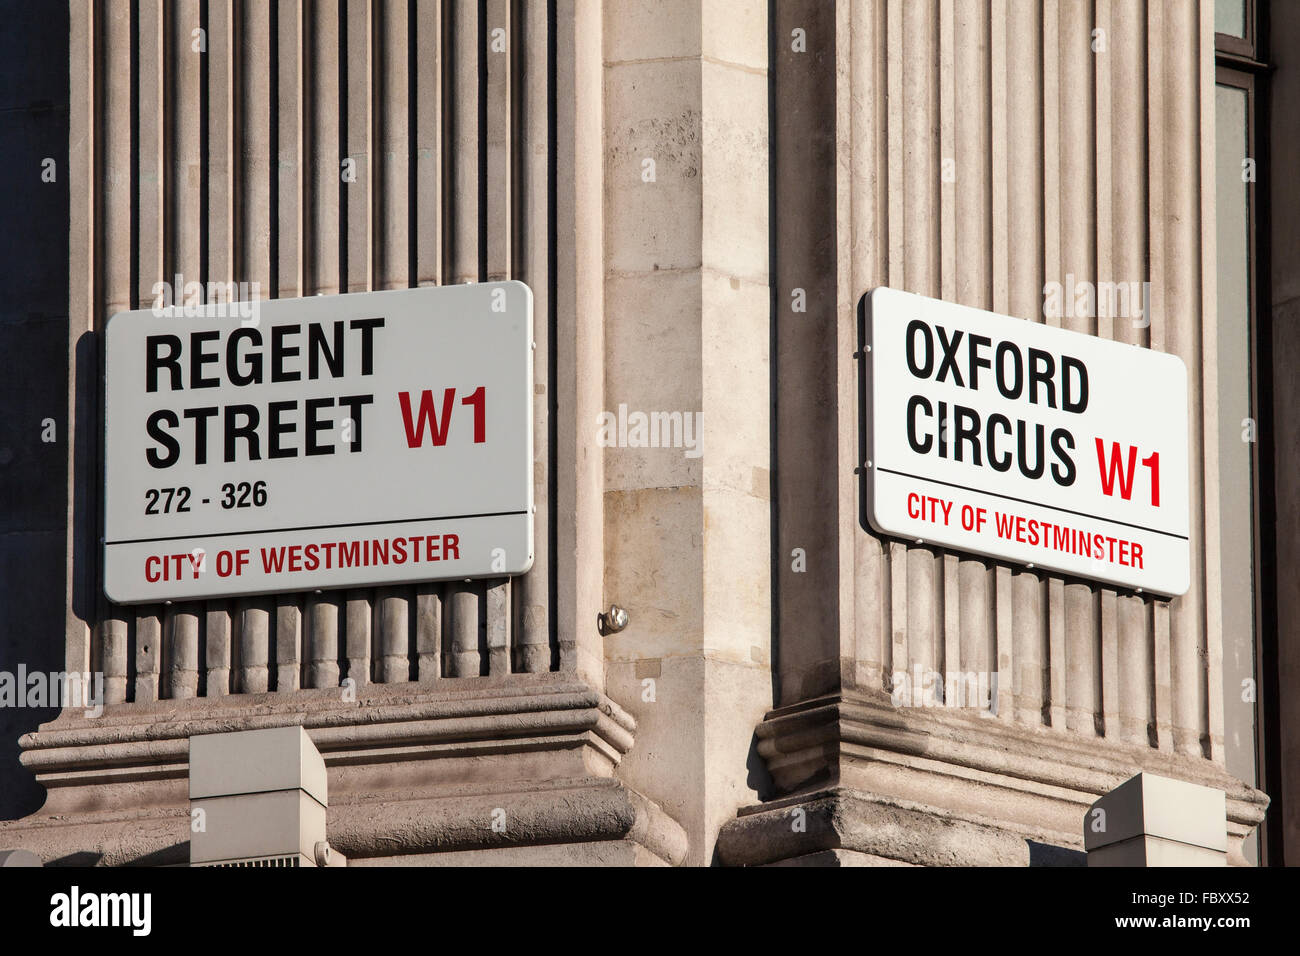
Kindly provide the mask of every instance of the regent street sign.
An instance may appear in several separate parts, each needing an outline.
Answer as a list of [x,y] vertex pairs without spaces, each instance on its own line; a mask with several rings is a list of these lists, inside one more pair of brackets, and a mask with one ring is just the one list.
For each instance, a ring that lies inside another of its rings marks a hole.
[[249,315],[248,309],[156,309],[118,313],[107,324],[105,363],[105,591],[114,602],[133,603],[510,575],[525,572],[533,563],[532,294],[526,285],[512,281],[264,301]]
[[1178,356],[880,287],[864,297],[864,344],[861,356],[864,396],[866,518],[879,533],[1170,597],[1186,593],[1190,581],[1187,370]]

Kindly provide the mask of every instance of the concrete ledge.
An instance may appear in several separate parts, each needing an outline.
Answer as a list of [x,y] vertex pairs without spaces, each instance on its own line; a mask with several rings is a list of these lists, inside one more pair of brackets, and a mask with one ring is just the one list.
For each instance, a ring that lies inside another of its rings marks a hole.
[[[895,708],[886,693],[859,693],[830,695],[771,711],[756,730],[759,754],[765,758],[779,794],[801,795],[848,788],[879,802],[922,808],[935,815],[1003,831],[1016,839],[1078,851],[1083,849],[1082,815],[1095,799],[1142,770],[1226,791],[1227,797],[1227,840],[1230,864],[1245,865],[1240,842],[1263,818],[1268,796],[1229,776],[1223,768],[1208,760],[1047,728],[1032,728],[951,708]],[[778,800],[742,810],[729,829],[741,825],[747,815],[782,803]],[[789,849],[790,857],[818,850],[811,841]]]
[[[301,724],[324,757],[329,777],[329,839],[343,853],[357,862],[420,853],[627,840],[661,861],[676,864],[685,859],[686,839],[683,830],[654,804],[610,778],[634,742],[635,721],[607,697],[568,675],[546,674],[362,687],[354,702],[342,702],[337,691],[311,691],[117,706],[96,720],[73,713],[23,738],[23,760],[49,792],[44,808],[25,819],[0,824],[0,845],[33,850],[46,862],[80,865],[183,864],[189,856],[188,741],[191,735]],[[493,830],[493,810],[504,810],[504,830]]]
[[775,864],[788,865],[894,865],[898,863],[937,866],[1006,866],[1028,864],[1028,844],[1013,833],[970,822],[930,807],[914,806],[845,788],[836,788],[800,798],[789,798],[761,808],[750,808],[724,827],[717,843],[723,864],[745,866]]

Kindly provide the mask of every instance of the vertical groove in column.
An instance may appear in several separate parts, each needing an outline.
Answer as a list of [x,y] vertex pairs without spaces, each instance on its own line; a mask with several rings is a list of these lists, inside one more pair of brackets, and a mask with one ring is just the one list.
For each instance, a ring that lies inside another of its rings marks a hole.
[[[903,77],[904,50],[902,0],[887,0],[884,9],[885,150],[884,181],[880,188],[885,197],[884,233],[888,247],[884,255],[884,282],[892,288],[905,288],[905,243],[906,217],[902,199],[905,157]],[[889,588],[887,619],[889,646],[887,657],[888,688],[894,691],[893,674],[908,670],[908,549],[900,543],[891,541],[887,546],[886,574]]]
[[301,647],[302,637],[302,613],[296,595],[283,595],[277,598],[275,635],[276,649],[276,677],[275,690],[280,693],[295,691],[301,686],[301,676],[303,667]]
[[1163,37],[1168,58],[1161,80],[1166,89],[1166,110],[1160,117],[1165,125],[1166,266],[1165,301],[1167,315],[1179,318],[1166,324],[1166,350],[1182,357],[1190,377],[1188,456],[1190,462],[1189,495],[1192,506],[1189,540],[1191,561],[1189,592],[1171,604],[1171,684],[1175,751],[1183,755],[1208,757],[1205,621],[1205,539],[1203,408],[1205,383],[1197,377],[1203,374],[1201,339],[1200,200],[1200,137],[1199,96],[1189,95],[1185,77],[1199,77],[1198,41],[1200,29],[1197,7],[1191,4],[1166,6]]
[[557,472],[555,476],[556,507],[554,560],[558,561],[554,582],[558,670],[590,677],[603,671],[604,640],[591,626],[591,609],[602,603],[604,538],[603,501],[603,455],[594,449],[589,425],[604,405],[601,377],[581,374],[579,370],[601,360],[604,353],[603,278],[602,270],[604,165],[602,126],[602,5],[574,3],[570,0],[548,0],[556,34],[550,57],[555,75],[554,180],[556,231],[554,285],[556,326],[554,388],[560,391],[556,407],[570,407],[555,423]]
[[[990,102],[988,136],[990,163],[989,201],[990,205],[990,245],[989,254],[992,310],[1001,314],[1009,314],[1011,237],[1016,234],[1009,232],[1009,193],[1012,186],[1018,189],[1023,186],[1009,179],[1008,166],[1011,149],[1008,130],[1017,120],[1010,114],[1009,31],[1013,28],[1009,19],[1008,0],[988,0],[989,44],[988,75]],[[1023,236],[1015,235],[1016,242],[1022,241]]]
[[[1007,0],[988,0],[981,19],[977,18],[973,28],[980,29],[987,23],[988,57],[983,67],[989,103],[983,141],[988,154],[988,184],[985,193],[988,204],[987,234],[988,238],[989,300],[991,309],[1001,314],[1009,313],[1008,158]],[[999,718],[1007,722],[1017,720],[1017,700],[1015,692],[1015,626],[1012,570],[1005,565],[995,564],[987,576],[986,586],[990,588],[990,685],[993,689],[993,705]]]
[[[236,275],[237,195],[238,191],[236,137],[236,21],[233,0],[207,0],[206,53],[203,58],[207,81],[207,151],[204,160],[206,164],[206,260],[202,265],[205,281],[233,283],[245,276]],[[231,631],[231,600],[207,601],[204,627],[206,682],[206,696],[221,696],[230,690]]]
[[277,288],[274,293],[280,298],[296,298],[306,294],[305,282],[306,248],[307,243],[305,193],[306,184],[305,101],[305,45],[303,0],[273,0],[277,3],[275,69],[275,188],[276,206],[273,225]]
[[[1091,315],[1074,313],[1070,281],[1095,282],[1096,201],[1093,193],[1095,158],[1093,112],[1094,94],[1091,7],[1090,0],[1068,0],[1059,5],[1056,41],[1059,66],[1059,98],[1046,104],[1055,115],[1059,133],[1057,155],[1060,203],[1059,236],[1060,263],[1055,277],[1067,289],[1062,297],[1064,316],[1056,320],[1065,328],[1090,335],[1096,332],[1096,319]],[[1065,585],[1067,727],[1088,736],[1095,734],[1099,709],[1099,640],[1093,615],[1095,602],[1091,586],[1074,582]],[[1053,39],[1049,34],[1045,42],[1051,44]]]
[[[138,54],[138,137],[137,153],[138,217],[137,260],[138,276],[137,301],[143,304],[152,302],[154,284],[161,280],[172,281],[167,274],[167,184],[171,174],[166,165],[166,142],[167,116],[165,48],[166,12],[164,0],[140,0],[135,28]],[[135,607],[135,663],[134,702],[148,702],[158,700],[162,637],[161,609],[156,606]]]
[[[1041,36],[1042,181],[1043,197],[1042,211],[1044,260],[1042,274],[1044,281],[1061,281],[1061,234],[1062,214],[1060,164],[1060,91],[1062,66],[1060,52],[1059,10],[1056,4],[1045,4],[1042,11]],[[1046,650],[1048,683],[1049,719],[1054,730],[1065,730],[1067,707],[1064,587],[1062,579],[1046,576],[1045,600],[1049,643]],[[1043,316],[1049,325],[1061,326],[1061,318],[1057,316]]]
[[[1101,290],[1101,283],[1115,281],[1112,246],[1113,192],[1113,119],[1111,91],[1114,60],[1111,48],[1111,0],[1094,0],[1093,26],[1105,40],[1105,48],[1093,53],[1094,165],[1095,278]],[[1100,294],[1097,298],[1096,334],[1107,339],[1115,338],[1115,317],[1110,314],[1109,303],[1104,309]]]
[[[201,256],[202,238],[206,224],[202,220],[203,171],[201,145],[202,116],[200,90],[203,53],[195,51],[193,31],[199,28],[199,0],[170,0],[165,47],[165,65],[170,87],[164,95],[170,140],[167,144],[170,153],[169,174],[170,185],[167,217],[171,225],[171,240],[166,273],[179,273],[187,285],[202,279],[203,265]],[[176,301],[181,301],[182,289],[175,289]]]
[[[992,171],[990,129],[993,119],[993,89],[990,81],[989,0],[955,0],[953,14],[954,48],[953,52],[954,164],[956,187],[953,197],[953,293],[956,303],[988,310],[992,305]],[[961,606],[961,659],[957,671],[974,672],[988,680],[996,637],[988,627],[995,597],[988,568],[982,559],[963,557],[958,562],[958,599]]]
[[341,602],[338,591],[313,594],[308,601],[306,615],[310,638],[310,644],[307,687],[320,689],[338,687],[340,680],[338,636],[339,636],[339,613]]
[[481,53],[486,62],[486,128],[481,131],[486,167],[485,202],[487,261],[487,281],[511,279],[513,227],[512,221],[514,188],[512,163],[514,116],[511,68],[513,46],[518,41],[511,15],[512,0],[484,0],[487,36],[480,39],[485,48]]
[[[481,112],[487,120],[481,132],[482,165],[486,172],[486,181],[479,185],[484,196],[482,206],[484,235],[480,237],[480,246],[486,245],[486,280],[493,281],[509,279],[513,276],[512,263],[514,188],[512,161],[512,130],[516,119],[512,91],[512,49],[517,40],[511,16],[512,0],[483,0],[485,35],[480,36],[480,55],[485,63],[484,103]],[[487,644],[491,674],[509,673],[510,579],[502,578],[482,582]]]
[[1202,349],[1199,378],[1201,450],[1196,460],[1203,463],[1199,479],[1203,490],[1202,544],[1198,558],[1201,566],[1201,592],[1205,601],[1199,621],[1200,646],[1205,657],[1205,677],[1202,701],[1202,743],[1205,756],[1222,766],[1225,761],[1224,743],[1223,630],[1223,593],[1219,466],[1217,435],[1219,406],[1217,374],[1212,371],[1218,367],[1217,279],[1217,240],[1214,228],[1216,184],[1214,149],[1215,84],[1213,8],[1204,2],[1197,7],[1198,21],[1193,23],[1194,59],[1199,71],[1197,113],[1199,230],[1198,283],[1201,298],[1198,324],[1193,336]]
[[1172,751],[1174,747],[1173,724],[1171,695],[1172,689],[1169,603],[1164,601],[1154,601],[1149,606],[1152,620],[1151,641],[1153,660],[1153,690],[1155,706],[1154,737],[1155,744],[1161,751]]
[[339,54],[345,59],[346,79],[346,124],[344,132],[346,158],[352,161],[351,169],[354,179],[344,179],[346,230],[346,292],[370,291],[374,289],[374,264],[375,164],[372,149],[376,119],[374,115],[373,0],[343,0],[346,32],[345,47]]
[[168,625],[168,640],[166,696],[171,699],[189,699],[197,695],[199,677],[198,668],[199,605],[189,603],[177,606],[167,615]]
[[[275,173],[274,250],[276,293],[277,298],[297,298],[306,294],[305,280],[308,270],[307,156],[308,152],[306,75],[308,70],[304,0],[277,0],[275,23]],[[276,627],[274,631],[276,692],[294,691],[300,686],[303,667],[302,636],[302,595],[282,594],[274,598]]]
[[416,586],[416,633],[417,677],[422,683],[442,677],[442,663],[443,603],[444,585],[437,583],[424,583]]
[[449,6],[450,46],[448,104],[451,129],[447,144],[448,173],[449,179],[446,246],[449,256],[448,280],[453,283],[479,282],[479,200],[480,138],[478,104],[480,45],[477,4],[468,0],[462,0]]
[[[850,107],[850,212],[849,235],[851,256],[849,283],[854,310],[860,307],[859,297],[872,288],[884,284],[881,263],[885,230],[880,218],[882,190],[887,174],[887,157],[882,154],[886,123],[882,109],[885,61],[882,24],[885,7],[862,0],[853,0],[850,12],[850,25],[849,42],[851,88]],[[879,690],[886,687],[888,594],[883,541],[855,526],[853,530],[854,561],[855,682],[866,690]],[[861,320],[860,312],[855,311],[855,323]],[[857,464],[866,460],[863,454]]]
[[159,668],[162,638],[160,609],[155,606],[142,606],[137,609],[136,622],[136,640],[135,677],[133,701],[137,703],[157,702],[159,694]]
[[1057,4],[1045,4],[1042,8],[1039,55],[1041,92],[1039,103],[1042,112],[1041,127],[1042,202],[1041,213],[1043,244],[1042,280],[1038,287],[1039,306],[1035,311],[1036,316],[1043,316],[1048,324],[1060,326],[1060,317],[1044,316],[1042,305],[1042,289],[1047,281],[1061,281],[1061,240],[1060,123],[1060,42]]
[[[276,268],[272,238],[277,212],[272,200],[275,158],[272,154],[272,79],[279,71],[271,52],[272,21],[270,5],[262,3],[243,3],[238,7],[242,18],[235,53],[238,58],[240,158],[240,264],[244,279],[256,283],[261,296],[270,297],[278,291],[272,283]],[[272,600],[258,596],[239,601],[239,650],[235,685],[238,693],[261,693],[268,690]]]
[[[340,260],[340,192],[342,181],[341,154],[342,141],[339,118],[340,76],[339,0],[316,0],[304,25],[306,52],[305,88],[309,91],[302,115],[306,141],[311,144],[303,159],[306,197],[303,214],[307,236],[304,243],[307,283],[306,294],[333,295],[341,291]],[[303,633],[307,686],[314,689],[339,686],[339,592],[313,592],[304,596]]]
[[[1146,163],[1148,240],[1146,251],[1151,292],[1150,315],[1147,337],[1149,348],[1165,351],[1165,179],[1166,175],[1164,70],[1165,4],[1149,1],[1146,5],[1147,145]],[[1154,601],[1151,606],[1154,673],[1152,679],[1155,707],[1155,740],[1160,750],[1173,750],[1171,687],[1170,620],[1168,601]]]
[[205,628],[206,645],[205,649],[206,689],[205,697],[225,696],[231,692],[231,615],[225,602],[209,602],[206,613]]
[[1100,684],[1102,735],[1114,739],[1122,738],[1122,730],[1119,718],[1118,653],[1118,597],[1115,591],[1103,588],[1098,594],[1100,609],[1099,618],[1101,645]]
[[309,122],[312,166],[308,216],[310,278],[308,289],[310,293],[330,295],[340,292],[340,215],[339,196],[342,179],[341,154],[342,139],[339,120],[340,76],[339,0],[316,0],[309,23],[310,44],[308,86],[311,91],[309,116],[303,118]]
[[[101,191],[100,221],[102,232],[102,276],[104,307],[100,321],[133,305],[134,291],[131,286],[133,199],[136,181],[132,164],[131,125],[119,120],[132,112],[132,5],[96,0],[98,14],[94,19],[101,35],[92,58],[84,65],[87,75],[103,75],[102,98],[96,123],[102,172],[91,186]],[[96,627],[92,629],[92,668],[104,672],[104,704],[124,703],[127,698],[128,624],[124,610],[98,597],[96,603],[101,609]]]
[[165,106],[163,92],[163,0],[138,0],[139,19],[136,24],[138,59],[138,134],[137,155],[138,213],[137,264],[138,276],[137,301],[142,305],[153,302],[153,285],[160,280],[172,281],[166,274],[165,251],[165,186],[167,175],[164,165]]
[[1093,616],[1094,598],[1092,590],[1088,585],[1075,583],[1064,584],[1066,712],[1067,729],[1089,736],[1096,735],[1097,676],[1095,668],[1095,641]]
[[1150,639],[1147,629],[1149,615],[1145,604],[1139,597],[1120,596],[1117,603],[1119,660],[1118,680],[1119,684],[1118,713],[1120,736],[1126,742],[1145,746],[1150,745],[1149,729],[1154,723],[1154,715],[1151,678],[1153,664]]
[[348,666],[347,677],[354,682],[355,687],[359,689],[371,683],[371,636],[372,612],[370,591],[347,591],[345,627],[345,654]]
[[408,127],[409,105],[408,19],[405,0],[378,0],[375,103],[376,108],[377,152],[374,164],[377,202],[376,288],[398,289],[413,285],[410,273],[410,202],[409,155],[411,131]]
[[1066,605],[1063,580],[1051,576],[1044,581],[1044,595],[1042,600],[1047,610],[1047,624],[1046,701],[1050,725],[1054,730],[1063,731],[1067,729],[1066,652]]
[[[166,219],[170,224],[166,275],[170,280],[175,273],[183,285],[173,290],[173,301],[179,303],[188,298],[189,283],[203,280],[203,188],[202,125],[204,121],[200,90],[204,53],[194,48],[200,42],[193,32],[200,27],[199,0],[170,0],[165,22],[164,67],[167,79],[164,97],[167,120],[166,147],[170,153],[168,201]],[[199,604],[189,603],[177,607],[167,616],[167,675],[164,685],[168,698],[188,698],[197,695],[198,683]]]
[[448,585],[448,612],[449,648],[444,658],[443,674],[452,677],[480,676],[479,633],[479,596],[473,589],[473,582],[455,582]]
[[907,220],[903,199],[906,147],[904,132],[904,65],[903,0],[886,0],[886,120],[887,162],[885,182],[881,188],[886,195],[886,234],[888,245],[886,279],[888,286],[897,289],[906,288],[904,268],[906,262],[905,243]]
[[[376,34],[375,104],[376,154],[374,164],[376,188],[376,286],[380,289],[403,289],[413,285],[410,273],[410,152],[409,105],[408,18],[405,0],[378,0]],[[412,590],[409,586],[393,586],[377,590],[378,653],[376,679],[386,683],[407,681],[410,675],[409,642],[409,601]]]
[[940,614],[942,633],[942,659],[939,671],[945,675],[945,683],[961,671],[964,665],[963,656],[968,635],[964,634],[967,617],[975,609],[969,601],[963,601],[960,567],[963,562],[956,554],[942,554],[941,559],[941,593],[936,597],[941,609]]
[[1046,685],[1044,651],[1047,645],[1043,637],[1046,630],[1041,599],[1042,586],[1038,577],[1031,572],[1018,570],[1012,573],[1013,661],[1012,688],[1017,721],[1032,726],[1038,726],[1045,722]]
[[[1111,267],[1116,281],[1141,283],[1146,280],[1147,232],[1147,171],[1145,159],[1148,140],[1148,119],[1146,100],[1148,81],[1146,69],[1147,33],[1142,0],[1110,0],[1111,28],[1109,32],[1110,98],[1110,137],[1119,146],[1111,151],[1109,203],[1111,211]],[[1140,319],[1126,318],[1113,323],[1114,338],[1133,345],[1147,345],[1146,331],[1150,317],[1144,313]]]
[[[345,99],[345,112],[343,122],[344,154],[349,166],[349,176],[342,179],[343,227],[343,290],[349,292],[372,291],[375,287],[375,266],[376,162],[374,154],[376,115],[374,46],[375,42],[375,0],[340,0],[344,33],[339,54],[343,62],[346,84],[342,91]],[[348,610],[346,620],[346,649],[352,670],[364,670],[364,679],[356,673],[351,674],[359,686],[372,680],[371,668],[375,592],[348,591]]]
[[[1007,92],[1006,152],[1007,180],[1007,303],[1010,314],[1029,321],[1042,321],[1042,299],[1044,252],[1043,120],[1042,85],[1042,36],[1041,9],[1036,5],[1009,1],[1007,8],[1006,88]],[[1012,688],[1017,720],[1032,726],[1045,723],[1049,689],[1046,684],[1049,625],[1042,597],[1044,591],[1037,574],[1017,569],[1012,574]]]
[[501,581],[494,581],[489,584],[485,597],[485,640],[488,657],[488,673],[492,675],[509,674],[511,669],[510,660],[509,626],[511,617],[510,599],[511,595],[510,583],[508,579]]
[[[104,201],[103,183],[106,160],[102,150],[105,93],[99,81],[99,65],[105,53],[104,11],[96,0],[76,0],[69,4],[69,64],[82,63],[86,69],[69,74],[69,136],[66,173],[71,180],[89,184],[80,193],[69,191],[69,316],[66,437],[68,498],[94,502],[101,446],[96,416],[101,413],[97,369],[79,361],[86,335],[97,336],[104,327],[105,282],[99,229]],[[73,558],[67,570],[63,627],[65,668],[70,671],[84,670],[103,657],[104,645],[97,642],[96,627],[105,633],[126,630],[109,625],[110,620],[125,619],[124,611],[112,605],[102,593],[102,573],[97,561],[82,558],[95,554],[103,527],[102,510],[94,506],[87,508],[81,520],[68,522],[65,538],[66,554]],[[80,596],[84,596],[84,610],[78,607]]]
[[[1148,133],[1146,56],[1147,52],[1146,19],[1142,0],[1109,0],[1110,27],[1108,37],[1110,135],[1112,144],[1121,144],[1110,153],[1111,188],[1098,196],[1110,206],[1111,236],[1110,240],[1111,272],[1117,282],[1143,284],[1147,278],[1147,171],[1145,159]],[[1119,717],[1121,736],[1128,742],[1144,745],[1155,743],[1148,735],[1155,722],[1153,637],[1148,628],[1151,617],[1143,600],[1130,596],[1118,597],[1118,645]],[[1111,328],[1116,339],[1134,345],[1146,345],[1149,320],[1145,307],[1141,320],[1130,317],[1116,318]]]
[[[412,13],[416,61],[413,67],[414,123],[415,177],[411,187],[415,194],[414,283],[421,286],[442,284],[444,280],[444,130],[446,122],[443,78],[446,73],[444,31],[447,16],[443,0],[415,0]],[[422,583],[416,586],[415,643],[417,677],[422,682],[442,677],[443,609],[446,585],[442,583]]]
[[[483,132],[480,126],[480,71],[484,65],[486,38],[481,35],[478,4],[464,0],[448,7],[449,53],[446,109],[451,123],[446,143],[448,180],[445,248],[449,257],[447,280],[456,284],[482,280],[480,250],[484,239],[479,229],[486,219],[486,211],[482,206],[480,174],[483,163]],[[449,667],[443,671],[450,676],[478,676],[478,622],[486,584],[458,584],[448,586],[448,613],[452,644]]]
[[548,66],[549,30],[547,4],[521,1],[516,5],[512,46],[519,73],[515,100],[519,106],[517,160],[515,242],[519,278],[529,284],[534,296],[534,390],[533,403],[534,563],[529,572],[511,583],[513,668],[517,672],[536,673],[550,671],[552,655],[550,644],[550,443],[549,439],[551,390],[549,370],[551,301],[550,296],[549,124],[551,75]]
[[1165,140],[1165,100],[1163,82],[1165,66],[1164,44],[1165,26],[1165,4],[1148,0],[1146,5],[1147,109],[1147,155],[1146,172],[1147,192],[1148,244],[1146,249],[1151,289],[1151,310],[1147,342],[1150,348],[1166,351],[1164,334],[1165,292],[1165,187],[1166,169]]
[[[949,302],[957,301],[957,178],[961,172],[958,156],[957,129],[957,112],[971,106],[970,90],[960,90],[957,70],[958,46],[963,48],[961,53],[968,53],[969,38],[962,36],[960,43],[955,40],[955,0],[937,0],[937,35],[938,55],[935,67],[933,96],[937,103],[938,138],[936,178],[932,181],[937,188],[937,252],[938,270],[937,297]],[[977,178],[973,181],[961,181],[963,193],[971,193],[979,187]]]
[[265,693],[269,688],[270,612],[266,599],[256,598],[241,601],[241,621],[239,631],[239,661],[236,677],[236,692],[241,693]]
[[[891,161],[891,188],[903,191],[902,219],[914,224],[932,223],[931,230],[915,227],[905,232],[902,248],[905,290],[933,297],[940,296],[939,254],[942,211],[938,202],[940,180],[939,143],[934,131],[937,115],[939,38],[937,9],[921,3],[903,3],[900,42],[902,97],[901,123],[902,151],[898,182],[893,181],[894,166]],[[934,552],[920,547],[907,550],[906,570],[907,594],[907,671],[919,665],[923,671],[937,670],[943,646],[936,645],[940,606],[943,562]]]
[[[1110,16],[1110,0],[1093,0],[1093,28],[1104,41],[1104,46],[1093,53],[1093,105],[1096,153],[1093,160],[1096,232],[1096,273],[1097,289],[1101,290],[1102,282],[1115,282],[1112,245],[1113,197],[1112,171],[1114,116],[1112,106],[1112,89],[1114,62]],[[1108,589],[1099,589],[1101,605],[1100,631],[1101,639],[1101,711],[1105,737],[1123,736],[1119,723],[1119,639],[1118,594]],[[1108,304],[1103,308],[1100,294],[1097,298],[1097,334],[1103,338],[1115,338],[1115,325],[1127,320],[1114,318]]]
[[442,88],[443,58],[442,28],[444,17],[441,0],[414,0],[411,27],[414,35],[415,63],[411,65],[414,72],[414,122],[415,178],[412,185],[416,215],[414,284],[422,286],[442,284],[442,260],[443,92]]
[[408,681],[410,665],[407,655],[408,623],[409,606],[405,587],[387,587],[378,590],[376,597],[376,617],[378,632],[378,654],[375,666],[376,680],[382,684]]
[[1012,570],[1008,567],[998,565],[994,568],[993,579],[992,626],[995,644],[993,654],[993,687],[995,695],[993,702],[999,718],[1008,722],[1020,720],[1019,710],[1021,703],[1017,691],[1016,672],[1019,662],[1015,655],[1014,638],[1016,625],[1014,609],[1015,594]]
[[109,607],[95,630],[92,660],[92,669],[104,673],[104,705],[126,703],[128,690],[127,670],[128,666],[128,625],[120,608]]

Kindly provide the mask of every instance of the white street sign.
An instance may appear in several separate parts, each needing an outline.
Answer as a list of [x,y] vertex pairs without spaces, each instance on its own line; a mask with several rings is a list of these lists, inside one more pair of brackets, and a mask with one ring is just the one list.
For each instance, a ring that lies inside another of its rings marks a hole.
[[116,602],[127,603],[510,575],[526,572],[533,560],[532,295],[527,286],[514,281],[264,301],[252,312],[219,317],[215,308],[196,317],[143,310],[113,315],[106,330],[105,592]]
[[879,287],[866,296],[864,345],[866,506],[869,523],[881,533],[1166,596],[1182,595],[1190,586],[1187,369],[1177,356]]

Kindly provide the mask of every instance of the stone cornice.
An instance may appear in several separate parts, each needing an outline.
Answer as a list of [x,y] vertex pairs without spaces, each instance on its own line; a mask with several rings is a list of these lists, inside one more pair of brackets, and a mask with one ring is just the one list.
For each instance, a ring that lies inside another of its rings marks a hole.
[[[616,765],[633,744],[634,720],[606,696],[567,674],[544,674],[393,685],[371,685],[358,689],[356,701],[343,701],[334,689],[111,706],[99,719],[69,712],[22,739],[24,763],[50,791],[45,807],[27,819],[0,824],[0,844],[31,848],[49,862],[106,864],[186,862],[189,814],[186,787],[189,737],[198,734],[299,724],[307,729],[330,769],[330,840],[349,858],[617,840],[631,840],[666,862],[679,863],[686,857],[686,834],[660,808],[611,778]],[[493,811],[503,809],[507,823],[502,833],[492,829]]]
[[1120,742],[1024,725],[953,708],[894,708],[887,694],[847,693],[821,697],[771,711],[757,729],[758,751],[766,761],[782,799],[741,811],[741,817],[787,804],[793,806],[817,793],[844,787],[902,807],[929,807],[931,812],[1067,847],[1081,846],[1084,813],[1093,800],[1141,770],[1225,790],[1235,859],[1240,863],[1238,841],[1262,821],[1268,797],[1234,778],[1214,762]]

